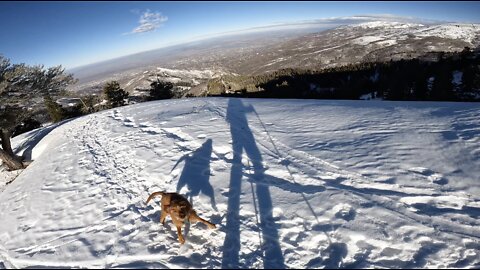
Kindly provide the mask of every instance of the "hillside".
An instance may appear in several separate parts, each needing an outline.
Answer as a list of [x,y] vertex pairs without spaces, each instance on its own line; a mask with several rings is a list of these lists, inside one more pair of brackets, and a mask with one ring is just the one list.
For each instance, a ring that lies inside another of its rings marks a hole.
[[368,23],[351,24],[313,33],[299,35],[280,42],[275,41],[256,47],[248,47],[230,48],[229,50],[213,49],[185,59],[181,58],[172,63],[172,68],[181,69],[192,67],[202,69],[214,66],[222,67],[229,71],[240,74],[259,74],[285,68],[305,68],[316,69],[336,67],[355,63],[407,59],[423,57],[430,52],[460,52],[464,47],[477,48],[480,44],[480,24],[428,24],[385,21],[373,21]]
[[168,80],[170,76],[165,76],[160,70],[168,69],[187,74],[186,78],[179,78],[183,83],[179,86],[190,88],[205,82],[206,78],[198,75],[195,82],[189,79],[202,71],[218,76],[225,74],[256,75],[287,68],[318,69],[337,67],[356,63],[419,58],[428,58],[432,52],[459,52],[466,47],[477,48],[480,44],[480,24],[462,24],[434,22],[425,22],[399,17],[362,16],[364,17],[336,18],[263,29],[259,32],[235,33],[141,53],[73,69],[72,73],[81,81],[70,89],[81,93],[98,91],[107,80],[119,80],[123,86],[132,92],[136,89],[143,89],[156,76]]
[[207,86],[207,96],[216,96],[287,98],[343,99],[362,99],[362,97],[400,101],[404,100],[455,101],[480,101],[480,54],[478,50],[474,51],[467,47],[459,53],[448,53],[440,52],[431,54],[432,60],[413,59],[382,62],[367,62],[320,70],[290,69],[282,69],[278,71],[255,76],[229,75],[223,76],[209,80]]
[[[476,268],[480,267],[480,121],[480,108],[474,103],[422,102],[285,100],[217,98],[197,98],[149,102],[103,111],[15,137],[13,143],[16,150],[31,157],[34,162],[0,193],[0,268],[85,268],[338,268]],[[200,216],[217,224],[217,230],[210,230],[200,223],[187,225],[185,245],[180,246],[170,217],[164,227],[159,223],[160,211],[157,199],[146,206],[145,201],[151,192],[160,190],[177,191],[188,195]]]

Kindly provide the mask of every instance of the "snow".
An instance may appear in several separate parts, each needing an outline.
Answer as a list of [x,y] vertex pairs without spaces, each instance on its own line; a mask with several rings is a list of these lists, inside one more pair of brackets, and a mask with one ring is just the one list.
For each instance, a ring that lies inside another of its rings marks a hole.
[[[480,108],[476,103],[249,99],[198,98],[147,102],[100,112],[14,137],[13,144],[20,152],[30,151],[34,162],[0,193],[0,268],[51,268],[55,267],[90,268],[360,268],[477,268],[480,264]],[[174,226],[169,217],[164,227],[159,223],[160,211],[157,199],[146,206],[145,200],[152,191],[177,191],[188,196],[200,216],[217,224],[217,229],[211,230],[202,224],[188,224],[184,246],[179,244]]]
[[373,42],[380,41],[384,39],[382,37],[372,36],[365,36],[357,38],[353,40],[352,39],[353,43],[360,45],[367,45]]
[[390,29],[388,28],[401,29],[423,26],[422,24],[410,23],[401,22],[389,21],[371,21],[373,22],[368,22],[356,24],[354,24],[354,27],[365,28],[363,29],[374,28],[383,28]]
[[[7,184],[14,180],[23,170],[14,171],[10,172],[6,171],[3,167],[0,167],[0,192],[4,190]],[[0,163],[1,165],[1,160]]]
[[379,77],[379,75],[380,75],[378,70],[377,70],[374,72],[376,73],[370,76],[370,80],[373,82],[377,82]]
[[431,76],[433,77],[429,77],[427,81],[427,87],[429,91],[431,91],[433,86],[434,80],[435,82],[435,77]]
[[462,84],[462,82],[463,72],[459,71],[460,70],[455,70],[454,72],[453,70],[452,76],[453,74],[452,83],[453,85],[458,86]]
[[480,24],[443,24],[441,25],[437,25],[423,28],[416,31],[415,34],[420,37],[434,36],[443,38],[447,38],[463,40],[467,42],[472,43],[475,39],[480,33]]
[[79,98],[60,98],[56,100],[56,103],[62,106],[63,107],[72,107],[82,103],[82,100]]
[[274,60],[269,63],[265,64],[264,67],[273,65],[274,64],[278,63],[282,61],[284,61],[288,58],[281,57],[279,58],[278,58]]
[[[377,44],[385,46],[395,45],[398,40],[405,40],[410,35],[417,39],[428,37],[435,37],[453,39],[462,40],[473,45],[480,35],[480,24],[472,24],[448,23],[432,25],[426,25],[415,23],[410,23],[390,21],[373,21],[357,24],[353,24],[347,27],[365,29],[370,31],[371,35],[367,35],[356,39],[354,41],[361,45],[366,45],[370,43],[378,41]],[[374,34],[383,36],[384,41],[380,41],[382,39]],[[432,50],[436,49],[433,47],[428,47]]]
[[376,92],[377,91],[373,92],[366,94],[360,96],[359,99],[362,100],[384,100],[380,97],[378,97],[378,93]]
[[211,70],[207,69],[203,70],[189,70],[171,69],[159,67],[156,68],[158,73],[163,73],[165,77],[167,76],[181,78],[190,78],[188,77],[197,78],[208,78],[206,79],[212,78],[215,76],[223,75],[225,74],[223,71],[219,70]]
[[376,44],[377,44],[381,46],[386,46],[384,47],[391,46],[397,44],[397,41],[395,40],[390,39],[388,40],[384,40],[376,42]]
[[325,48],[309,53],[302,54],[305,55],[318,54],[325,51],[336,49],[340,47],[344,46],[343,43],[342,45],[334,46]]
[[[125,87],[129,87],[133,82],[137,81],[137,82],[142,80],[145,76],[146,75],[141,75],[140,77],[136,77],[128,81],[125,85]],[[145,72],[148,73],[148,72],[149,71]]]

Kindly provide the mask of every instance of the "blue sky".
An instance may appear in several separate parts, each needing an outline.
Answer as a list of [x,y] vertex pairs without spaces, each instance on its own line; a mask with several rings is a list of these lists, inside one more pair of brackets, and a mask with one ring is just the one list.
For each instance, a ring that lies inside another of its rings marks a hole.
[[248,1],[240,2],[180,2],[176,1],[154,2],[150,1],[138,2],[131,1],[115,2],[0,2],[0,54],[11,59],[13,63],[43,64],[47,66],[60,65],[70,68],[134,53],[188,41],[199,37],[219,33],[272,24],[346,16],[386,14],[444,21],[480,23],[480,2],[429,2],[361,2],[357,1],[321,2]]

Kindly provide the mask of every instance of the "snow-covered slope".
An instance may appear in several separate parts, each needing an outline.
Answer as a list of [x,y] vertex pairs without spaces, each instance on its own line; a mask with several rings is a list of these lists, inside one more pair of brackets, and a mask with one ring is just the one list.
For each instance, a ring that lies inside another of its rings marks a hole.
[[437,37],[455,39],[462,40],[473,44],[476,39],[477,41],[480,34],[480,24],[455,24],[451,24],[437,25],[419,29],[415,34],[420,37],[436,36]]
[[[0,194],[0,267],[54,267],[257,268],[326,268],[344,267],[359,268],[480,267],[480,107],[474,103],[459,103],[230,99],[224,98],[204,98],[150,102],[110,110],[68,121],[51,130],[30,152],[35,161]],[[157,190],[176,191],[188,194],[200,216],[217,224],[217,230],[209,230],[202,224],[189,224],[186,233],[186,245],[178,244],[175,228],[168,217],[165,227],[159,223],[160,211],[157,201],[146,206],[145,201],[150,193]],[[33,132],[15,139],[17,147]]]
[[412,23],[389,21],[374,21],[341,27],[344,30],[350,30],[363,29],[367,30],[369,35],[375,33],[379,36],[370,37],[373,43],[383,40],[404,40],[408,38],[419,39],[429,37],[437,37],[439,38],[457,40],[467,42],[471,46],[477,45],[480,35],[480,24],[450,23],[442,24],[426,25],[419,23]]

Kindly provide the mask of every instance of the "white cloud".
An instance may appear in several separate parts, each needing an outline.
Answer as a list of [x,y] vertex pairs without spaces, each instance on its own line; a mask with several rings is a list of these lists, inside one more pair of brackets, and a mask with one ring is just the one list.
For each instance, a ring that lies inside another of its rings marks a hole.
[[148,8],[146,11],[141,14],[139,21],[139,26],[132,30],[131,34],[148,32],[153,31],[159,27],[165,22],[168,20],[168,17],[164,16],[159,12],[151,12]]

